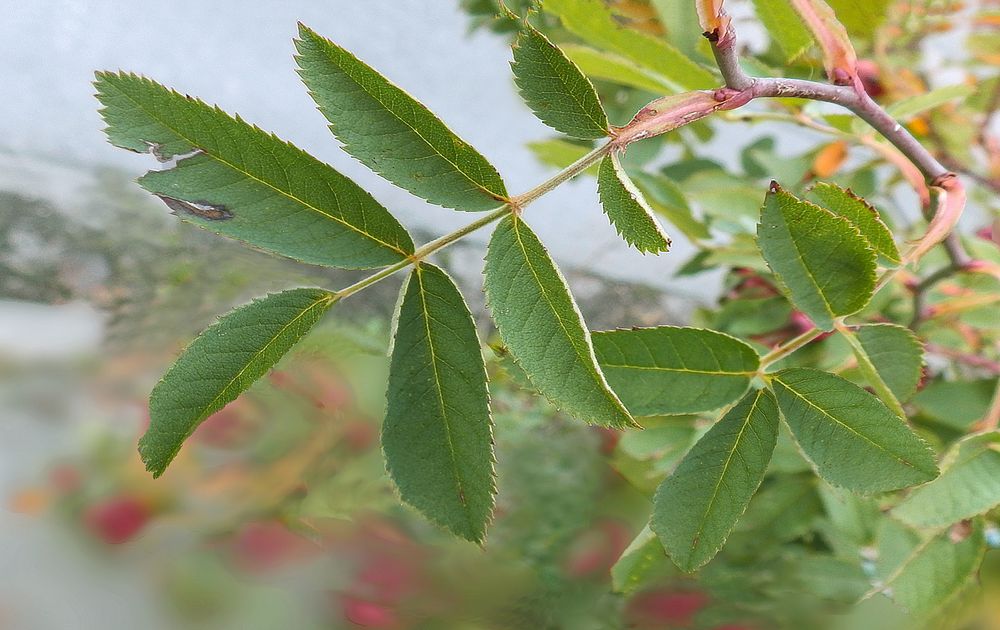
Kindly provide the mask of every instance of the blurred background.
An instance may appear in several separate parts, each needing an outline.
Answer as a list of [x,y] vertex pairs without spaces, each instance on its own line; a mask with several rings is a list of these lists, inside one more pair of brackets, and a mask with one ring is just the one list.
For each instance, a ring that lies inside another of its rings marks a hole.
[[[489,1],[359,0],[117,2],[112,0],[0,1],[0,406],[0,629],[104,628],[546,628],[685,627],[715,599],[706,627],[737,628],[755,594],[748,588],[734,590],[732,607],[676,576],[662,558],[647,558],[649,586],[623,597],[610,568],[643,526],[649,510],[647,495],[697,435],[694,422],[652,423],[646,433],[611,435],[567,420],[522,388],[502,353],[488,353],[495,409],[500,493],[497,514],[486,549],[453,540],[399,504],[384,472],[378,440],[384,392],[388,322],[399,281],[388,281],[334,309],[322,327],[245,396],[206,422],[165,476],[153,483],[136,456],[135,443],[147,423],[145,396],[180,349],[218,314],[267,291],[305,284],[336,288],[357,278],[352,273],[313,268],[257,253],[182,223],[133,183],[151,161],[107,145],[91,84],[96,69],[134,71],[218,105],[297,144],[363,185],[423,241],[465,224],[467,217],[422,202],[385,182],[340,151],[294,72],[292,40],[297,19],[349,49],[416,96],[496,165],[513,191],[527,190],[553,171],[551,133],[524,107],[509,75],[509,35],[485,22]],[[697,248],[679,234],[669,255],[646,258],[623,246],[599,209],[594,179],[581,177],[531,208],[531,222],[566,272],[591,328],[691,323],[726,290],[722,272],[684,273]],[[726,133],[704,135],[696,150],[724,168],[807,170],[824,144],[820,135],[788,125],[728,123]],[[484,234],[477,234],[437,259],[459,279],[484,332],[489,330],[479,281]],[[722,203],[730,221],[752,222],[763,191],[720,176],[691,187],[693,197]],[[799,614],[832,599],[856,596],[856,583],[826,567],[835,577],[803,598],[801,588],[772,587],[768,594]],[[744,544],[766,530],[778,539],[802,534],[796,522],[775,533],[766,514],[742,532]],[[922,60],[948,68],[952,33],[942,33]],[[620,98],[619,125],[648,98],[641,93]],[[758,304],[755,315],[784,327],[790,312]],[[764,32],[747,23],[740,36],[750,47],[766,48]],[[912,206],[913,193],[894,185],[884,195]],[[676,146],[656,146],[666,164],[680,156]],[[750,14],[747,3],[733,3],[737,16]],[[858,175],[856,190],[875,187]]]

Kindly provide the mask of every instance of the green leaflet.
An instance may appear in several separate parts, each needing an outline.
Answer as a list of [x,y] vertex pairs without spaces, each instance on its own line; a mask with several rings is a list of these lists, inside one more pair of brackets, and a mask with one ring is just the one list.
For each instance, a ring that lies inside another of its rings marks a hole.
[[335,301],[335,294],[321,289],[300,288],[269,295],[233,310],[204,331],[189,345],[152,391],[149,403],[150,427],[139,442],[139,453],[148,470],[158,478],[178,452],[184,442],[203,421],[232,401],[272,367],[315,325]]
[[892,593],[892,599],[904,609],[918,619],[924,621],[944,611],[950,603],[972,583],[986,549],[982,519],[975,519],[968,524],[968,531],[962,532],[959,540],[954,540],[952,532],[947,530],[934,537],[909,546],[907,555],[888,574],[880,588]]
[[874,291],[876,262],[875,255],[857,229],[845,219],[815,205],[798,199],[772,182],[763,207],[757,233],[758,246],[766,262],[776,275],[791,301],[822,330],[832,330],[834,318],[854,313],[866,305]]
[[413,252],[413,242],[403,227],[377,201],[350,180],[308,154],[274,136],[195,99],[181,95],[150,80],[132,74],[99,72],[95,83],[111,144],[137,152],[150,152],[163,162],[182,157],[172,169],[150,172],[139,180],[143,187],[162,198],[184,220],[211,231],[307,263],[346,268],[374,268],[395,263]]
[[564,54],[586,75],[590,77],[610,81],[617,84],[636,88],[657,94],[672,90],[673,86],[666,80],[627,59],[614,54],[579,45],[567,44],[560,47]]
[[508,193],[496,169],[470,145],[459,138],[424,106],[347,51],[300,24],[297,47],[299,73],[321,111],[331,124],[330,128],[348,153],[391,182],[432,203],[465,211],[482,211],[496,208],[506,201]]
[[989,511],[1000,503],[1000,434],[994,432],[967,438],[955,445],[944,461],[942,475],[930,483],[914,490],[891,512],[895,517],[915,527],[927,528],[942,527]]
[[938,475],[933,453],[925,442],[879,400],[864,389],[836,375],[809,368],[790,368],[773,374],[772,384],[779,407],[797,442],[816,468],[819,475],[831,483],[855,491],[869,493],[893,490],[929,481]]
[[857,330],[857,338],[879,375],[898,400],[905,401],[913,396],[922,377],[923,349],[921,342],[911,330],[894,324],[870,324],[861,326]]
[[625,407],[609,386],[596,362],[590,336],[564,278],[537,237],[519,217],[511,215],[501,221],[492,236],[486,254],[484,287],[490,308],[502,340],[538,391],[570,415],[587,422],[615,428],[622,428],[636,424]]
[[559,17],[564,27],[591,45],[616,53],[660,75],[681,90],[706,89],[714,87],[717,83],[712,74],[691,60],[678,50],[663,40],[620,26],[607,6],[600,0],[544,0],[543,10]]
[[626,595],[634,591],[645,583],[648,577],[657,573],[665,561],[664,548],[648,525],[646,525],[624,551],[616,563],[610,569],[613,591]]
[[729,404],[744,394],[759,366],[759,357],[751,347],[738,339],[711,330],[663,326],[663,327],[595,332],[592,336],[597,359],[611,386],[634,415],[678,414],[708,411]]
[[602,160],[598,176],[598,190],[603,209],[618,233],[627,243],[643,253],[658,253],[668,251],[671,243],[670,238],[665,234],[653,215],[653,211],[623,169],[616,154],[612,152]]
[[782,50],[786,62],[791,62],[801,56],[813,43],[813,37],[791,4],[788,0],[753,0],[755,14],[767,30],[772,40]]
[[609,122],[592,84],[565,54],[525,20],[513,48],[513,61],[511,65],[516,83],[525,101],[540,120],[554,129],[569,136],[585,139],[595,139],[607,136],[609,132]]
[[401,290],[401,298],[395,320],[395,329],[387,394],[388,406],[382,430],[382,443],[388,470],[404,501],[461,537],[482,544],[494,503],[495,483],[492,428],[484,362],[473,319],[459,290],[443,270],[423,262],[413,270]]
[[833,184],[819,182],[810,191],[810,196],[814,198],[819,205],[844,218],[854,226],[877,254],[893,264],[900,264],[901,257],[892,235],[875,208],[849,190],[845,190]]
[[680,569],[691,573],[716,555],[749,503],[762,481],[776,443],[778,428],[778,411],[772,394],[765,390],[758,390],[747,395],[702,437],[685,457],[674,473],[664,480],[655,496],[651,526],[670,556]]

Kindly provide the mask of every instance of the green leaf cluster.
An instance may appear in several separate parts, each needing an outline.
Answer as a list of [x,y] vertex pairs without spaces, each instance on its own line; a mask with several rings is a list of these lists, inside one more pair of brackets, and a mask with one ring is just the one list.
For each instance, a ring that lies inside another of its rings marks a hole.
[[[507,369],[569,419],[621,433],[612,464],[653,502],[651,519],[611,571],[615,590],[632,593],[659,574],[667,557],[682,572],[698,571],[707,581],[758,561],[781,573],[792,561],[801,583],[834,599],[856,598],[872,586],[858,559],[877,548],[878,585],[912,614],[933,615],[965,589],[981,558],[990,514],[1000,503],[997,432],[962,436],[989,413],[992,379],[975,388],[975,402],[944,379],[922,388],[925,349],[962,345],[951,330],[904,328],[900,295],[879,291],[879,267],[890,277],[904,261],[887,218],[860,194],[885,202],[877,177],[857,173],[806,186],[814,153],[787,160],[765,139],[739,154],[740,174],[678,142],[682,159],[661,167],[658,143],[640,144],[624,155],[611,122],[636,91],[671,92],[715,87],[703,45],[665,24],[666,38],[629,28],[611,5],[599,0],[544,0],[541,13],[507,17],[503,27],[516,31],[511,67],[517,88],[539,120],[564,136],[532,147],[561,173],[522,195],[511,194],[496,168],[425,106],[345,49],[301,24],[296,45],[299,74],[343,150],[391,183],[434,205],[482,214],[466,227],[417,248],[404,226],[372,196],[328,165],[236,116],[130,73],[98,73],[95,83],[112,144],[157,158],[166,165],[138,181],[184,221],[277,255],[324,267],[379,270],[341,291],[297,287],[252,301],[220,318],[185,350],[150,395],[150,427],[138,446],[149,471],[159,477],[199,425],[254,384],[315,326],[334,303],[406,269],[394,317],[381,441],[387,471],[402,501],[459,538],[484,545],[498,495],[492,402],[479,330],[457,282],[428,258],[458,239],[493,223],[481,281]],[[719,267],[731,270],[722,305],[696,313],[697,327],[655,326],[592,332],[561,269],[524,217],[526,205],[581,172],[595,175],[600,205],[624,243],[642,253],[667,253],[672,243],[656,217],[665,218],[700,250],[680,272],[688,276]],[[814,40],[785,1],[755,0],[756,10],[771,33],[785,33],[766,58],[806,64]],[[936,90],[895,105],[899,117],[918,116],[969,94],[963,86]],[[654,0],[656,14],[694,21],[694,11]],[[759,208],[759,179],[798,182],[785,188],[772,181]],[[684,133],[692,138],[711,137],[712,129],[692,125]],[[803,319],[818,328],[793,338]],[[829,116],[825,121],[847,135],[849,126]],[[545,19],[563,29],[551,37]]]

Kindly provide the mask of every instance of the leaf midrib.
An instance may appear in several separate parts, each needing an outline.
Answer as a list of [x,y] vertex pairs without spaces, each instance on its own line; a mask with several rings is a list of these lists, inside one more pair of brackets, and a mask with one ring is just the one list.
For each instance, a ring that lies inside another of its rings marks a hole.
[[836,315],[832,307],[816,278],[806,263],[806,259],[803,256],[782,209],[778,206],[777,210],[782,219],[789,241],[794,251],[796,257],[802,268],[805,272],[815,290],[816,294],[821,300],[828,315],[832,320]]
[[178,453],[186,439],[208,415],[208,410],[217,404],[229,390],[258,359],[292,326],[314,309],[321,304],[333,302],[334,296],[328,293],[313,302],[271,336],[269,340],[249,359],[239,371],[219,392],[212,401],[202,407],[184,438],[180,440],[176,448],[172,449],[167,459],[168,462]]
[[[562,94],[570,96],[575,104],[580,108],[586,118],[596,125],[596,127],[607,133],[608,123],[606,116],[601,120],[595,117],[590,110],[563,75],[555,70],[554,75],[564,89]],[[590,88],[590,93],[596,95],[592,84],[582,72],[573,63],[566,54],[553,44],[545,36],[528,25],[529,30],[525,30],[529,37],[538,37],[543,44],[547,44],[553,48],[548,53],[553,54],[580,72],[580,77]],[[546,78],[535,75],[534,78],[543,80]],[[604,113],[598,100],[598,110]],[[542,50],[543,56],[546,51]]]
[[[332,220],[357,233],[398,253],[405,258],[410,254],[397,245],[386,242],[340,218],[325,211],[311,204],[288,191],[283,190],[267,181],[244,169],[239,167],[222,157],[216,152],[206,148],[172,126],[149,109],[140,101],[135,99],[126,91],[118,87],[112,82],[107,82],[110,86],[114,87],[119,93],[129,100],[151,118],[175,134],[190,145],[213,159],[286,197],[291,200]],[[171,171],[177,169],[174,167],[166,170]],[[329,168],[329,166],[320,162],[324,167]],[[262,129],[261,133],[267,134]]]
[[785,389],[831,420],[836,424],[846,429],[853,434],[872,445],[878,450],[888,455],[900,463],[918,472],[924,473],[912,463],[889,451],[883,446],[854,429],[811,401],[778,377],[774,379],[781,384]]
[[[517,243],[527,267],[531,273],[542,297],[555,317],[566,338],[570,343],[576,355],[588,372],[597,379],[599,383],[603,382],[605,392],[610,394],[613,398],[624,410],[624,406],[604,380],[601,374],[593,366],[598,362],[592,350],[589,356],[585,355],[574,341],[572,336],[566,327],[561,316],[550,299],[544,285],[535,270],[521,237],[517,219],[513,217],[511,223]],[[626,417],[631,417],[626,413],[621,413]],[[583,334],[586,335],[586,329]]]
[[[486,193],[492,199],[503,202],[509,201],[506,191],[502,193],[488,189],[471,176],[458,164],[447,157],[416,128],[398,114],[385,102],[369,90],[365,83],[355,78],[333,55],[327,54],[327,56],[341,71],[346,76],[370,97],[381,105],[385,111],[412,131],[429,148],[450,165],[468,181],[481,191]],[[470,148],[467,143],[456,135],[441,121],[431,114],[432,117],[444,127],[446,131],[459,141],[463,145]],[[383,78],[386,83],[413,99],[401,88]],[[373,69],[369,68],[359,60],[355,60],[373,73],[377,74]],[[328,47],[327,42],[323,41],[319,44],[323,47]],[[331,126],[340,126],[331,121]],[[476,152],[479,157],[485,162],[484,158]],[[424,107],[414,99],[418,106]],[[324,110],[329,109],[323,106]]]
[[469,505],[464,489],[464,485],[458,465],[456,452],[452,436],[452,432],[444,397],[438,365],[437,356],[431,334],[430,318],[426,300],[425,292],[421,269],[419,265],[414,269],[419,289],[421,304],[421,318],[423,318],[428,347],[431,357],[431,366],[434,377],[434,383],[441,412],[452,470],[456,481],[459,500],[465,508],[464,513],[470,533],[475,532],[476,528],[468,511]]
[[[749,410],[724,464],[723,469],[716,483],[711,497],[704,513],[701,518],[692,543],[691,551],[693,555],[697,549],[710,514],[715,506],[715,502],[719,491],[734,457],[736,452],[739,448],[744,433],[751,423],[751,419],[765,390],[759,390],[756,397]],[[689,561],[688,566],[692,565]]]
[[752,376],[756,375],[757,371],[720,371],[654,366],[644,366],[624,364],[614,364],[603,361],[600,361],[601,366],[605,368],[612,368],[636,370],[649,371],[657,371],[687,373],[703,375],[724,376]]

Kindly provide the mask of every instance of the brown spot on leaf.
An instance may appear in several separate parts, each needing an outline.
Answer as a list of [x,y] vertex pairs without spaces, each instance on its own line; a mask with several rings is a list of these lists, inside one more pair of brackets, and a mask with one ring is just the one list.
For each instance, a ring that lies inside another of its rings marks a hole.
[[163,195],[156,195],[176,214],[189,214],[206,220],[217,221],[232,219],[235,215],[224,206],[200,202],[191,202]]

